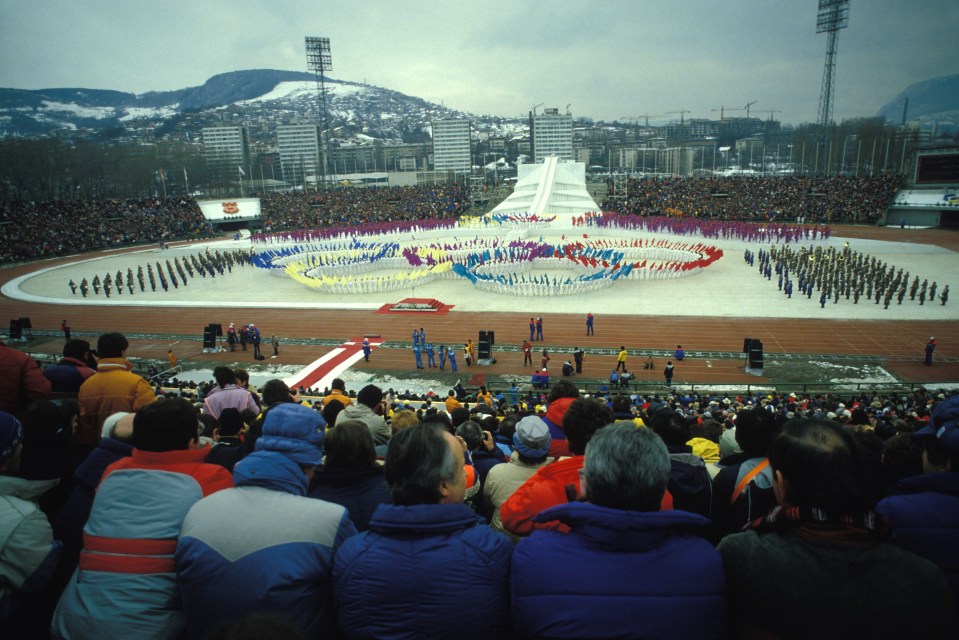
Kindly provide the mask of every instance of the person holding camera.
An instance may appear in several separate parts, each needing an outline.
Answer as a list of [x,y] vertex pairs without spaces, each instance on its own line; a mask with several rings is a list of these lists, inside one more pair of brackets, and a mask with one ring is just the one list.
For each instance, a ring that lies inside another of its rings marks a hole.
[[467,459],[475,468],[481,487],[484,482],[489,471],[496,465],[507,461],[506,457],[495,443],[494,438],[491,432],[483,429],[481,425],[472,420],[468,420],[458,426],[455,434],[463,439],[467,447]]

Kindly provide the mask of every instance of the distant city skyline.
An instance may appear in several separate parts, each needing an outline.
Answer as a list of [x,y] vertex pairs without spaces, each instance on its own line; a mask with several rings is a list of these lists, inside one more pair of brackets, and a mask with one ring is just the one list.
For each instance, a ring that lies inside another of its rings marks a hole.
[[[750,115],[796,124],[816,120],[827,38],[815,32],[816,0],[773,2],[766,0],[677,0],[667,3],[644,0],[612,0],[594,5],[566,0],[539,3],[492,0],[481,3],[403,0],[366,2],[288,0],[282,3],[253,0],[243,3],[130,0],[126,3],[0,0],[0,86],[21,89],[77,87],[135,92],[174,90],[200,85],[213,75],[234,70],[264,68],[306,71],[304,36],[330,37],[333,62],[330,78],[374,84],[475,114],[519,117],[538,104],[598,120],[644,119],[705,118],[745,115],[744,105],[751,102]],[[834,119],[871,115],[910,84],[959,72],[959,4],[953,0],[850,0],[849,27],[839,33]]]

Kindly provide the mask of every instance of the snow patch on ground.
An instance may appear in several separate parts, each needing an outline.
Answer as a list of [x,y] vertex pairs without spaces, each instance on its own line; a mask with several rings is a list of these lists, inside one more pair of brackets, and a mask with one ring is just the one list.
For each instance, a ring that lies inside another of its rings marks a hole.
[[85,107],[71,103],[63,103],[43,100],[39,109],[42,112],[68,112],[73,113],[80,117],[99,119],[111,118],[114,114],[114,109],[111,107]]
[[174,116],[177,112],[178,105],[172,105],[168,106],[155,108],[149,107],[129,107],[125,108],[126,114],[118,118],[119,121],[126,122],[142,118],[169,118]]
[[248,104],[283,99],[298,94],[310,92],[315,90],[312,83],[308,81],[290,81],[278,83],[271,91],[252,99],[237,102],[237,104]]
[[829,375],[829,382],[834,383],[886,384],[897,382],[897,378],[881,367],[877,365],[862,364],[850,365],[831,362],[822,362],[810,361],[810,365],[816,367],[822,372],[824,377]]

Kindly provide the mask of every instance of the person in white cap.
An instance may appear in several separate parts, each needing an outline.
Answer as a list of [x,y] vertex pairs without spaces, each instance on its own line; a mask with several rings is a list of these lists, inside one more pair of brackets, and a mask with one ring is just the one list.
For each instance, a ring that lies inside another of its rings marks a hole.
[[483,491],[486,501],[492,507],[491,528],[506,533],[515,539],[519,539],[503,529],[499,507],[524,483],[535,474],[537,470],[553,460],[548,455],[551,438],[547,425],[540,417],[533,415],[525,417],[518,422],[513,437],[514,450],[507,464],[494,465],[490,470],[483,486]]

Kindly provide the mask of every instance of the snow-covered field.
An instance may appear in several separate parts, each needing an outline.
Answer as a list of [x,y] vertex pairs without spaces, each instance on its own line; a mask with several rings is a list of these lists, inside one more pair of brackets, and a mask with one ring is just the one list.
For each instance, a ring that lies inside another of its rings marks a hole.
[[[281,308],[374,308],[407,297],[435,298],[454,306],[454,312],[508,312],[521,310],[528,299],[480,290],[463,278],[441,279],[399,291],[348,296],[322,294],[290,279],[280,272],[271,273],[251,267],[234,268],[233,273],[213,278],[191,278],[187,287],[106,298],[102,294],[84,299],[71,293],[67,282],[132,269],[136,273],[137,266],[204,251],[204,244],[161,251],[157,248],[95,258],[78,257],[72,264],[43,269],[8,283],[2,290],[6,296],[39,302],[108,305],[208,306],[214,298],[218,305]],[[801,318],[817,317],[894,320],[959,320],[959,299],[944,306],[929,302],[922,306],[907,297],[902,306],[893,303],[887,311],[881,304],[855,304],[843,298],[821,310],[815,294],[811,300],[795,295],[789,300],[778,290],[776,277],[769,281],[742,260],[745,248],[756,250],[761,246],[734,240],[708,240],[702,242],[722,248],[725,256],[698,274],[686,277],[662,280],[620,280],[599,291],[555,298],[556,308],[565,312],[640,315]],[[849,240],[852,250],[874,256],[923,279],[937,282],[939,291],[948,283],[955,298],[959,281],[959,253],[929,245],[867,240]],[[211,249],[246,249],[251,246],[248,240],[210,242]],[[848,240],[833,236],[826,244],[840,247]],[[563,242],[562,235],[544,237],[546,241]],[[461,236],[468,239],[470,231],[459,231]]]

